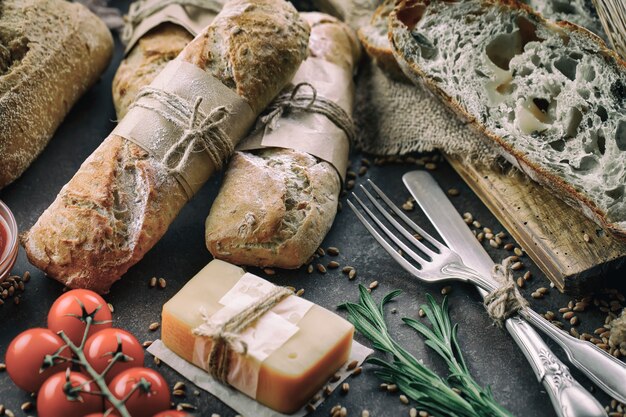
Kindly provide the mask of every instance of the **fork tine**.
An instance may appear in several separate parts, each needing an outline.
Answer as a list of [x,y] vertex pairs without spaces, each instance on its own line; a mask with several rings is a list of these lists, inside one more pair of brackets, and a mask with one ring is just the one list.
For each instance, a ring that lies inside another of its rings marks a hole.
[[370,217],[385,234],[397,245],[410,257],[417,262],[422,266],[430,262],[419,255],[406,245],[378,219],[356,194],[352,193],[353,197],[354,197],[361,207]]
[[420,270],[415,267],[397,252],[384,238],[360,212],[348,198],[347,202],[350,207],[357,217],[370,233],[378,242],[391,256],[398,263],[408,272],[416,276],[420,276]]
[[388,211],[383,208],[382,206],[366,188],[362,185],[359,186],[365,194],[382,215],[408,240],[414,245],[421,251],[427,255],[432,259],[432,258],[438,254],[429,248],[420,242],[410,233],[396,220],[391,215]]
[[443,244],[433,237],[410,219],[394,204],[391,201],[382,191],[379,187],[374,184],[369,178],[367,182],[371,185],[374,190],[397,215],[410,227],[427,241],[441,251],[446,248]]

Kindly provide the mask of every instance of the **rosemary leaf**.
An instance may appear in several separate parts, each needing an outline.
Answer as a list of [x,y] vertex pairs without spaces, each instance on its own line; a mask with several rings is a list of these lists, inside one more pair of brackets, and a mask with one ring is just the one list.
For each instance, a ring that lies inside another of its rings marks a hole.
[[[384,306],[400,295],[401,291],[397,290],[385,295],[378,306],[364,286],[359,285],[359,303],[345,303],[341,307],[347,309],[349,321],[355,326],[356,330],[372,342],[375,349],[392,355],[393,361],[388,361],[378,358],[371,358],[367,361],[377,367],[375,374],[384,382],[396,384],[400,390],[430,414],[440,416],[477,417],[511,417],[511,414],[496,402],[489,387],[483,388],[472,378],[462,354],[458,341],[458,327],[450,322],[447,298],[439,306],[432,296],[427,295],[428,304],[421,306],[431,327],[410,318],[403,318],[404,322],[424,337],[425,343],[443,359],[448,367],[449,375],[444,379],[428,368],[395,341],[389,333],[384,317]],[[460,390],[460,396],[454,389]]]

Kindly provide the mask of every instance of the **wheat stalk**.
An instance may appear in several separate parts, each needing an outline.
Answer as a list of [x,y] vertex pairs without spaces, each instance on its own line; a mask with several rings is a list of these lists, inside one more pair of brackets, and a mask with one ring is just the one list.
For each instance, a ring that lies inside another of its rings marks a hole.
[[626,1],[622,0],[592,0],[595,6],[603,25],[605,31],[613,47],[622,58],[626,60]]

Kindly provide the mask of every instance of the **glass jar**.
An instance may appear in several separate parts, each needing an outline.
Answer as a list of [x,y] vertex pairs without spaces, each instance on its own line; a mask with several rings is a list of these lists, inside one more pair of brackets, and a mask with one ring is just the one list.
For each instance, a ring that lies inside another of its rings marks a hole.
[[16,261],[18,252],[18,230],[16,221],[10,209],[0,200],[0,282],[4,281],[9,275]]

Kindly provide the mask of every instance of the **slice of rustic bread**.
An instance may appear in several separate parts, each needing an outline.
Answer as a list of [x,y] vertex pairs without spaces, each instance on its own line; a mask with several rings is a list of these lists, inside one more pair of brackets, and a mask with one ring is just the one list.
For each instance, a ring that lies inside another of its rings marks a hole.
[[601,37],[606,38],[598,15],[590,0],[522,0],[537,12],[544,16],[544,17],[553,21],[567,21],[576,24],[589,30]]
[[431,1],[428,5],[407,0],[400,3],[390,15],[390,37],[395,56],[403,69],[415,82],[423,83],[498,145],[502,155],[532,178],[553,189],[561,197],[622,239],[626,239],[626,64],[597,37],[586,30],[565,22],[553,25],[527,7],[510,0],[468,0],[461,2]]
[[[374,12],[368,24],[359,28],[358,33],[359,39],[370,57],[387,75],[398,81],[409,81],[400,68],[396,61],[390,46],[388,34],[388,16],[394,8],[398,0],[385,0]],[[568,21],[591,31],[604,39],[605,37],[600,20],[592,4],[587,0],[521,0],[548,19],[554,21]]]
[[368,24],[359,28],[357,33],[360,41],[370,58],[388,75],[393,79],[399,81],[410,82],[400,68],[392,52],[388,36],[388,17],[395,6],[396,0],[385,0],[376,10]]

